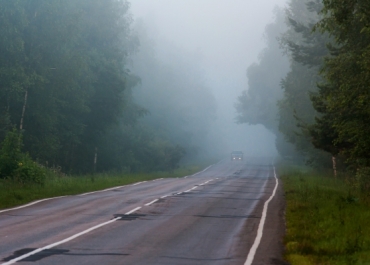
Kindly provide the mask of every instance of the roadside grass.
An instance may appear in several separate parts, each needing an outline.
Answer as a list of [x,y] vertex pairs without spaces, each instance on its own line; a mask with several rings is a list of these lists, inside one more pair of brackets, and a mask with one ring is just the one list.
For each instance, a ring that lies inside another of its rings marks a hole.
[[107,173],[91,175],[75,176],[63,176],[51,173],[47,177],[44,185],[30,184],[25,185],[13,181],[5,180],[0,180],[0,209],[8,208],[28,203],[36,200],[53,197],[68,195],[74,195],[88,192],[101,190],[117,186],[126,185],[142,181],[146,181],[161,178],[175,178],[193,174],[202,170],[205,166],[197,165],[186,165],[179,168],[172,172],[137,173],[133,174],[127,173]]
[[286,210],[286,221],[287,229],[285,239],[286,250],[285,259],[293,265],[310,265],[314,264],[327,265],[361,265],[370,264],[370,205],[368,197],[364,196],[360,193],[355,181],[347,176],[335,178],[329,174],[320,173],[301,168],[279,169],[279,171],[284,187],[287,205]]

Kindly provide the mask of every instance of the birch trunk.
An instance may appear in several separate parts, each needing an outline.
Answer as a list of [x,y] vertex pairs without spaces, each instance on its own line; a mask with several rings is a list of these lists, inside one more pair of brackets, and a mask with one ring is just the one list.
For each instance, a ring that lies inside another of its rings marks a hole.
[[95,148],[94,163],[94,172],[96,172],[97,157],[98,153],[97,155],[98,149],[96,146]]
[[332,159],[333,169],[335,179],[337,176],[337,170],[336,161],[336,157],[334,156],[332,156]]
[[20,130],[24,129],[23,128],[23,124],[25,112],[26,107],[27,103],[28,95],[28,88],[25,92],[24,103],[23,105],[21,118],[20,123]]

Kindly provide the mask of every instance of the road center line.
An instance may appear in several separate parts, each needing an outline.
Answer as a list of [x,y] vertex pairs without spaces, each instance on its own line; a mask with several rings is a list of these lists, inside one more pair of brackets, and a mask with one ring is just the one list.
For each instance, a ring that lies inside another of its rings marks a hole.
[[[0,209],[0,213],[11,211],[24,208],[30,206],[31,206],[44,201],[70,196],[71,195],[67,195],[65,196],[60,196],[56,197],[48,198],[43,199],[32,202],[18,207],[1,210]],[[89,192],[81,194],[75,195],[76,196],[85,196],[91,194],[103,192],[112,190],[120,188],[130,186],[128,185],[124,185],[122,186],[114,187],[98,191]],[[194,176],[203,172],[213,166],[212,164],[211,166],[210,166],[199,172],[192,175],[191,176]],[[147,182],[148,181],[143,181],[131,185],[131,186],[135,186],[139,184]],[[161,180],[164,178],[158,178],[160,179],[155,179],[157,180]],[[188,176],[183,177],[185,178],[190,177]],[[160,198],[164,198],[166,197],[162,197]],[[219,164],[221,162],[220,160]],[[169,195],[165,196],[168,197],[168,196]]]
[[195,176],[201,173],[202,173],[214,165],[211,165],[209,166],[203,170],[192,175],[190,176]]
[[[117,217],[108,221],[92,227],[65,239],[38,249],[20,256],[16,258],[1,264],[0,265],[8,265],[13,264],[26,258],[43,251],[43,250],[50,249],[57,246],[70,241],[76,238],[86,234],[101,227],[105,226],[114,222],[118,220],[122,219],[122,217]],[[22,208],[44,201],[49,200],[55,198],[48,198],[42,200],[36,201],[32,203],[15,208],[0,211],[0,213],[3,212]],[[106,191],[123,187],[124,186],[119,186],[121,187],[116,187],[107,189],[102,191],[97,191],[89,193],[81,194],[80,197],[88,194]],[[137,207],[123,215],[129,215],[133,213],[142,208],[143,207]],[[158,198],[144,205],[148,206],[158,201]],[[194,186],[194,187],[184,192],[187,192],[188,192],[197,188],[199,186]],[[148,181],[144,181],[133,184],[132,186],[147,182]],[[165,198],[171,195],[166,195],[159,198]],[[208,167],[199,173],[203,172],[209,168]],[[213,180],[209,180],[203,184],[205,184]],[[57,198],[66,197],[62,196],[60,197],[55,197]],[[176,195],[183,193],[183,192],[180,192]],[[274,192],[274,194],[276,190],[276,186]],[[275,176],[276,179],[276,173]]]
[[144,205],[149,206],[158,201],[158,199],[156,199],[152,201]]
[[125,215],[129,215],[134,212],[142,208],[143,207],[136,207],[136,208],[124,214]]
[[262,215],[258,228],[257,233],[257,235],[253,244],[250,250],[245,263],[243,264],[246,265],[251,265],[254,259],[255,254],[258,248],[261,241],[261,239],[263,235],[263,230],[267,214],[268,206],[271,200],[272,200],[276,193],[277,188],[279,183],[276,175],[275,166],[274,169],[274,177],[276,182],[275,187],[272,194],[269,198],[264,204]]
[[[66,243],[76,238],[86,234],[101,227],[105,226],[114,222],[118,220],[122,219],[122,217],[116,217],[116,218],[92,227],[74,235],[69,237],[65,239],[38,249],[18,257],[7,262],[0,264],[3,265],[8,265],[13,264],[19,261],[38,253],[44,250],[53,248],[64,243]],[[134,212],[142,208],[143,207],[138,207],[126,213],[125,214],[125,215],[129,215]]]

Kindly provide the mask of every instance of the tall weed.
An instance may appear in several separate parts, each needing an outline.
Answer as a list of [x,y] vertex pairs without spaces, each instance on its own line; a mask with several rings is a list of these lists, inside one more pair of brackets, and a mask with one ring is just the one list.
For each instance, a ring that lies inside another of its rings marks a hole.
[[309,171],[295,170],[289,172],[287,171],[281,173],[287,202],[286,215],[287,232],[285,237],[286,251],[286,258],[293,265],[300,265],[302,260],[307,264],[340,264],[347,265],[354,264],[358,265],[363,264],[370,264],[370,226],[368,225],[370,218],[370,208],[368,203],[363,198],[361,188],[356,188],[355,185],[349,185],[347,178],[339,178],[335,179],[334,177]]

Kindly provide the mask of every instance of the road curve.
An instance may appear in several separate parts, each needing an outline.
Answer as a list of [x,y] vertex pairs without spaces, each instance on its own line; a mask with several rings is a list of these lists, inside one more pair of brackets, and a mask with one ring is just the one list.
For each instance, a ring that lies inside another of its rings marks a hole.
[[[270,198],[276,185],[271,159],[262,159],[250,158],[242,162],[222,161],[197,174],[183,178],[163,179],[124,186],[106,191],[59,198],[43,201],[23,208],[0,212],[0,264],[76,264],[156,264],[160,265],[173,264],[245,264],[249,252],[255,242],[265,202]],[[281,260],[282,246],[281,241],[283,233],[283,202],[280,187],[268,210],[261,243],[251,264],[286,264]]]

